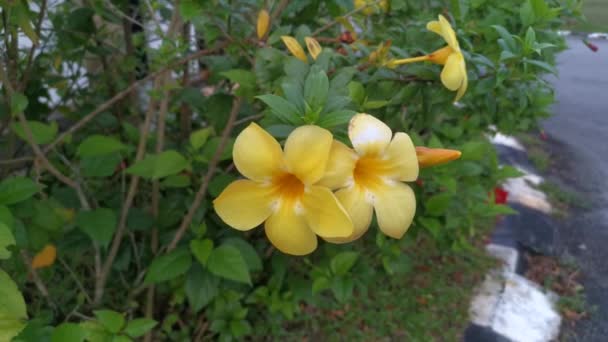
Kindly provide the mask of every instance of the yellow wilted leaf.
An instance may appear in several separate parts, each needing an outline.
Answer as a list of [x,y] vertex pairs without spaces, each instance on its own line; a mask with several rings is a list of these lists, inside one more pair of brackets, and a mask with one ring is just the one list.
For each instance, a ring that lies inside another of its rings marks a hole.
[[47,244],[42,250],[35,255],[32,261],[32,268],[37,269],[53,265],[56,259],[56,255],[57,251],[55,246],[51,244]]
[[260,40],[264,38],[268,31],[270,26],[270,17],[268,12],[264,9],[259,12],[257,20],[257,35]]
[[290,36],[281,36],[281,38],[284,43],[288,49],[292,54],[295,57],[306,63],[308,62],[307,56],[302,47],[295,38],[294,38]]
[[318,41],[311,37],[305,37],[305,42],[307,46],[307,48],[313,59],[316,60],[318,55],[320,54],[322,49]]

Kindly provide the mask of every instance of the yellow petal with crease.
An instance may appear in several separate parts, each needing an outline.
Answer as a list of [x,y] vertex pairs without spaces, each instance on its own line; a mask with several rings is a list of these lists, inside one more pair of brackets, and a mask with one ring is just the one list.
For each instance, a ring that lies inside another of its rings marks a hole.
[[265,227],[265,233],[272,244],[279,250],[284,253],[294,255],[305,255],[313,252],[317,246],[317,238],[313,231],[310,229],[303,216],[296,213],[293,207],[285,206],[281,206],[278,211],[274,213],[266,220]]
[[455,32],[447,19],[441,15],[439,15],[439,22],[441,27],[442,33],[443,38],[444,38],[450,47],[457,51],[460,51],[459,43],[458,43]]
[[354,230],[352,221],[345,210],[334,195],[328,188],[317,186],[311,186],[306,191],[302,199],[302,205],[304,212],[304,216],[311,230],[323,238],[342,238],[350,236]]
[[374,206],[378,223],[380,230],[386,235],[398,239],[403,236],[411,224],[416,210],[416,202],[414,193],[408,185],[396,182],[391,184],[387,184],[381,190],[376,192]]
[[468,78],[466,70],[466,66],[463,58],[461,65],[461,71],[463,75],[463,80],[455,98],[454,102],[459,101],[464,95],[467,89],[468,85]]
[[242,175],[250,179],[258,181],[270,180],[281,169],[283,162],[283,153],[279,144],[271,135],[255,123],[251,123],[248,127],[243,130],[237,137],[234,144],[233,153],[233,160],[236,167]]
[[462,69],[463,58],[462,54],[458,53],[454,53],[449,56],[443,69],[441,73],[441,80],[445,87],[450,90],[455,91],[459,89],[463,83],[465,76]]
[[283,42],[291,53],[295,57],[306,63],[308,62],[307,56],[302,47],[296,39],[292,37],[288,36],[281,36],[281,38]]
[[307,125],[296,128],[288,137],[285,143],[284,152],[285,160],[288,170],[301,180],[304,184],[311,185],[317,182],[323,177],[327,164],[333,139],[332,134],[327,130],[317,126]]
[[426,28],[431,31],[436,33],[437,34],[442,36],[443,33],[439,21],[430,21],[429,23],[428,21]]
[[345,238],[327,238],[326,241],[333,243],[347,243],[359,239],[368,230],[371,223],[373,211],[373,207],[366,195],[364,189],[356,186],[352,186],[338,191],[335,195],[348,213],[352,220],[354,229],[353,234]]
[[357,153],[362,156],[369,155],[376,155],[384,152],[391,140],[392,132],[388,126],[378,119],[368,114],[361,113],[355,115],[350,122],[348,130],[348,134],[352,144]]
[[419,171],[419,167],[416,150],[411,139],[406,133],[398,132],[391,142],[385,153],[384,158],[389,169],[388,174],[396,180],[409,182],[414,181],[418,178]]
[[328,163],[323,177],[316,185],[328,187],[333,190],[344,187],[353,180],[353,174],[357,158],[357,154],[351,149],[342,143],[334,139],[330,152]]
[[272,211],[273,194],[273,190],[270,186],[266,186],[249,180],[237,180],[229,185],[213,202],[214,207],[216,212],[223,221],[230,226],[236,229],[244,231],[249,230],[259,225],[269,217]]

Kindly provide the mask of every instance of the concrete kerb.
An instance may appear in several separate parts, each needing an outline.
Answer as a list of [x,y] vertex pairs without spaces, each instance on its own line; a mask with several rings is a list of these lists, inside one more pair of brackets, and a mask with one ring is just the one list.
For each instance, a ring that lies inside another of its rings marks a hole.
[[[497,239],[493,237],[491,243],[486,246],[487,252],[502,261],[502,266],[488,273],[481,285],[477,288],[469,310],[471,325],[465,333],[464,340],[468,342],[491,341],[543,342],[555,340],[558,336],[561,323],[561,318],[556,308],[557,295],[543,289],[538,285],[518,274],[521,256],[521,248],[515,239],[514,234],[506,239]],[[535,189],[530,185],[538,185],[543,181],[542,177],[531,172],[528,167],[514,164],[525,175],[507,182],[503,185],[509,193],[508,203],[515,208],[522,207],[528,208],[542,214],[550,214],[552,209],[544,193]],[[515,138],[499,134],[488,138],[496,145],[525,153],[524,147]],[[509,226],[501,228],[509,230]]]

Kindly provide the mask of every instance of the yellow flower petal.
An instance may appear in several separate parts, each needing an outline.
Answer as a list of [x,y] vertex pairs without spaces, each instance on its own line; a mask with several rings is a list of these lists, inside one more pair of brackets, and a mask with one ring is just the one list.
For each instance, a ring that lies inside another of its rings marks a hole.
[[398,132],[395,135],[385,153],[384,158],[387,162],[389,169],[389,174],[399,181],[414,181],[417,179],[419,172],[419,168],[416,150],[411,139],[406,133]]
[[318,55],[321,53],[322,49],[320,45],[317,40],[311,37],[305,37],[305,42],[308,50],[313,59],[316,60]]
[[285,143],[284,150],[285,161],[289,172],[295,175],[305,184],[310,185],[315,183],[322,178],[326,168],[333,139],[331,133],[327,130],[317,126],[309,125],[296,128],[288,137]]
[[259,12],[257,20],[257,35],[259,40],[263,39],[268,31],[270,24],[270,17],[268,11],[264,9],[263,9]]
[[53,265],[56,259],[57,251],[55,246],[51,244],[47,244],[41,251],[36,254],[32,260],[31,264],[33,269],[37,269],[47,267]]
[[434,32],[439,35],[442,36],[443,32],[442,31],[441,25],[439,21],[430,21],[429,23],[428,21],[426,28],[431,31]]
[[307,190],[302,198],[302,204],[305,219],[312,231],[324,238],[341,238],[350,236],[354,230],[352,221],[345,210],[334,195],[328,188],[317,186],[310,186]]
[[373,207],[370,200],[367,197],[364,188],[353,186],[338,191],[335,195],[348,213],[352,220],[354,229],[353,234],[345,238],[327,238],[326,241],[334,243],[347,243],[359,239],[368,230],[371,223],[373,211]]
[[233,150],[233,160],[236,167],[242,175],[250,179],[258,181],[262,181],[270,179],[279,172],[283,164],[283,153],[279,144],[271,135],[255,123],[251,123],[248,127],[243,130],[236,138]]
[[455,98],[454,102],[458,101],[462,98],[466,91],[468,87],[468,77],[466,69],[466,66],[463,57],[461,65],[461,71],[463,75],[463,80]]
[[374,207],[379,227],[382,232],[388,236],[398,239],[403,236],[411,224],[416,210],[416,202],[414,193],[408,185],[396,182],[391,184],[387,184],[382,190],[375,193]]
[[438,15],[439,21],[432,21],[427,23],[427,29],[440,35],[446,42],[452,48],[456,51],[460,51],[459,44],[455,32],[452,27],[448,20],[444,16]]
[[229,185],[213,202],[214,207],[216,212],[223,221],[230,226],[236,229],[244,231],[249,230],[259,225],[267,219],[272,212],[273,196],[273,187],[264,185],[248,180],[237,180]]
[[381,154],[391,142],[392,132],[388,126],[378,119],[368,114],[361,113],[356,115],[351,119],[348,130],[349,137],[354,148],[360,156]]
[[434,63],[443,65],[446,63],[449,56],[454,53],[454,51],[450,46],[446,46],[440,49],[439,49],[428,55],[428,60]]
[[302,47],[295,38],[288,36],[281,36],[281,38],[284,43],[288,49],[292,54],[295,57],[306,63],[308,62],[307,56],[306,55]]
[[441,80],[445,87],[450,90],[455,91],[459,89],[463,83],[465,76],[462,69],[463,58],[462,54],[458,53],[454,53],[449,56],[443,69],[441,73]]
[[283,253],[295,255],[305,255],[314,251],[317,246],[317,239],[315,234],[309,227],[302,215],[298,215],[293,207],[286,206],[282,206],[279,210],[271,215],[266,221],[265,226],[265,230],[267,237],[273,245]]
[[344,187],[350,182],[352,182],[354,170],[357,158],[357,154],[351,149],[342,143],[334,139],[330,152],[328,163],[323,177],[316,185],[327,187],[331,189],[336,189]]

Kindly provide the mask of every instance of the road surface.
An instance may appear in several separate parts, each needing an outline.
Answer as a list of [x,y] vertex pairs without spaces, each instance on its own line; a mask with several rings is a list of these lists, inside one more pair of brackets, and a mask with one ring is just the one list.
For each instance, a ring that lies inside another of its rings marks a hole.
[[600,48],[595,54],[582,43],[580,38],[567,38],[570,49],[559,55],[558,62],[559,78],[552,80],[556,88],[556,103],[553,110],[554,116],[543,123],[544,129],[550,138],[552,154],[556,160],[556,164],[549,173],[558,177],[562,183],[572,187],[589,201],[590,207],[583,209],[575,209],[567,219],[560,221],[557,231],[557,249],[563,257],[571,257],[580,268],[584,276],[583,281],[588,303],[596,308],[590,319],[579,322],[569,340],[591,342],[601,342],[608,341],[608,89],[608,42],[604,40],[591,41]]

